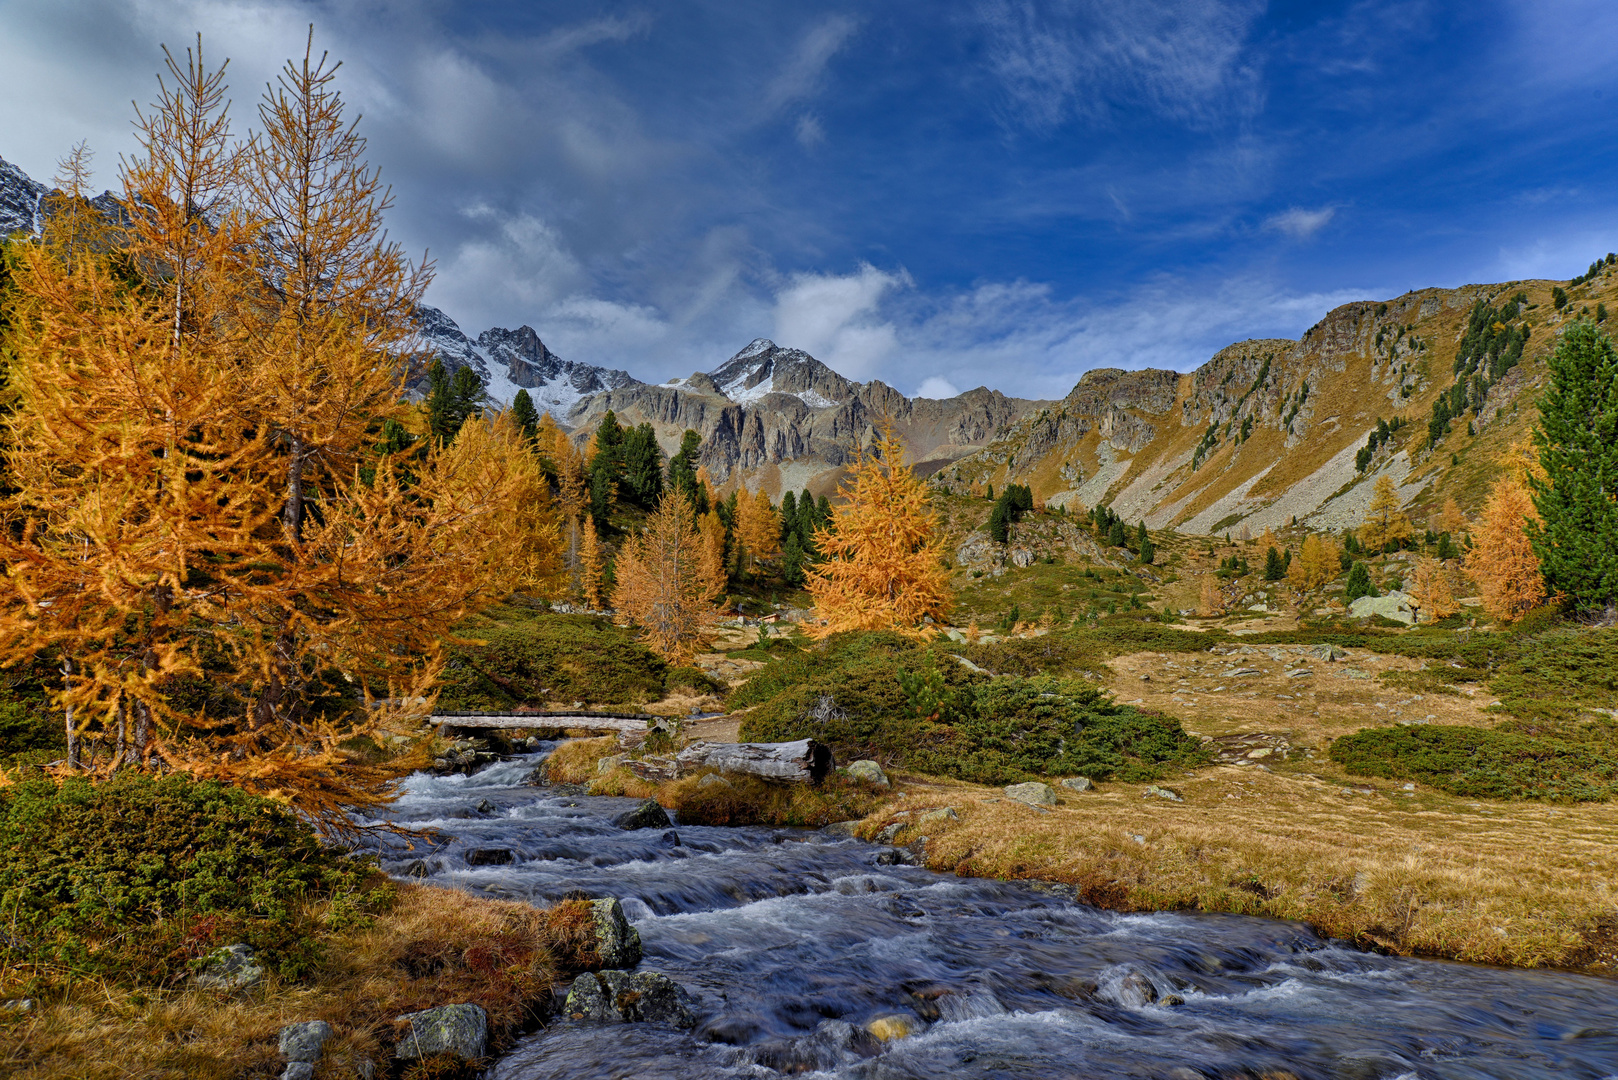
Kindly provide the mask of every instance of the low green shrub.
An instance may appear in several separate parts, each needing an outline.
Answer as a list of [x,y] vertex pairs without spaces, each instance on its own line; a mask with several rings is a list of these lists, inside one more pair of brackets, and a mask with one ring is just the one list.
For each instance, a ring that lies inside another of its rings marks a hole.
[[590,616],[501,610],[482,624],[464,628],[461,632],[483,644],[453,647],[449,652],[437,707],[446,712],[496,711],[522,706],[540,707],[579,700],[597,703],[637,703],[656,700],[664,694],[667,662],[606,619]]
[[1210,757],[1199,741],[1185,732],[1177,720],[1112,703],[1098,687],[1080,681],[1038,676],[1030,678],[1006,677],[973,686],[954,712],[917,730],[915,747],[903,757],[906,768],[986,784],[1007,784],[1037,777],[1085,776],[1095,780],[1149,781],[1161,778],[1172,768],[1182,769],[1204,764]]
[[694,666],[681,666],[668,669],[664,685],[668,691],[682,690],[695,694],[724,694],[727,689],[726,684]]
[[389,887],[374,880],[374,869],[322,846],[311,829],[284,807],[235,788],[174,777],[125,774],[108,781],[28,779],[0,790],[0,907],[7,921],[7,960],[155,982],[171,981],[185,972],[187,963],[218,945],[241,941],[253,946],[263,962],[289,976],[304,972],[316,958],[306,902],[343,897],[330,910],[345,919],[382,900]]
[[1618,755],[1608,732],[1590,729],[1582,739],[1541,736],[1510,730],[1415,724],[1408,727],[1366,729],[1334,740],[1329,756],[1351,774],[1402,780],[1418,780],[1453,795],[1513,800],[1596,801],[1610,799],[1618,790]]
[[[871,757],[886,764],[987,784],[1008,783],[1040,776],[1083,775],[1096,779],[1146,780],[1159,778],[1171,768],[1195,766],[1208,759],[1199,742],[1187,735],[1175,720],[1113,704],[1097,686],[1045,675],[992,677],[973,671],[949,656],[891,633],[835,636],[824,647],[770,666],[732,693],[732,707],[757,706],[742,720],[741,735],[746,740],[783,741],[811,737],[830,746],[839,762]],[[1032,648],[1047,638],[1017,643]],[[997,653],[997,661],[1020,653]]]

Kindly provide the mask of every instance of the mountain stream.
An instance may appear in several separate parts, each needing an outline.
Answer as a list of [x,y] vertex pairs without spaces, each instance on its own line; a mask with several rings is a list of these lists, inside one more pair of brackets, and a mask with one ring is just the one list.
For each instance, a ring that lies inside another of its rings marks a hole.
[[[693,994],[698,1024],[690,1032],[649,1024],[588,1025],[560,1020],[524,1038],[489,1071],[490,1080],[762,1078],[789,1074],[891,1080],[903,1078],[1248,1077],[1287,1072],[1303,1080],[1538,1078],[1618,1080],[1618,983],[1596,977],[1377,956],[1323,939],[1305,925],[1246,917],[1190,914],[1116,914],[1076,903],[1062,886],[970,879],[877,861],[886,848],[800,829],[683,827],[622,831],[611,820],[636,800],[562,794],[522,783],[543,754],[503,761],[469,777],[415,774],[390,816],[401,824],[441,830],[445,842],[385,856],[383,866],[396,873],[420,856],[432,884],[542,905],[579,893],[618,897],[644,942],[643,970],[661,971]],[[467,853],[494,847],[512,852],[509,865],[469,866]],[[882,1017],[878,1031],[911,1033],[882,1042],[862,1029]]]

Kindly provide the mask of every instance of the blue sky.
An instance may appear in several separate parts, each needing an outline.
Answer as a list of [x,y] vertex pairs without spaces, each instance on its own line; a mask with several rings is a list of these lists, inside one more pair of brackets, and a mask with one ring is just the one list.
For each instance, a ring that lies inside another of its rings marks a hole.
[[245,124],[262,83],[315,22],[318,42],[346,61],[344,86],[395,195],[393,235],[439,264],[431,299],[469,330],[530,323],[558,353],[660,379],[714,367],[756,335],[805,348],[849,376],[936,395],[983,384],[1026,396],[1060,397],[1091,366],[1193,368],[1226,343],[1248,336],[1297,336],[1335,304],[1429,286],[1571,275],[1617,245],[1618,5],[1590,0],[1449,3],[1067,2],[520,3],[86,0],[71,4],[0,0],[0,50],[12,72],[0,114],[0,155],[43,179],[75,139],[89,139],[108,187],[129,140],[130,99],[150,100],[161,41],[180,46],[201,29],[207,47],[231,58],[236,117]]

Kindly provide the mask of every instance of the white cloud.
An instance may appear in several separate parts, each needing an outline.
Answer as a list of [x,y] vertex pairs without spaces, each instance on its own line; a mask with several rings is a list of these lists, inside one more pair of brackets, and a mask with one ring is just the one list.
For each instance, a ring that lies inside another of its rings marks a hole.
[[1272,230],[1282,232],[1300,240],[1309,239],[1332,221],[1336,213],[1336,207],[1327,206],[1315,210],[1293,207],[1272,216],[1266,220],[1265,227]]
[[915,398],[938,399],[945,399],[957,396],[960,392],[958,388],[947,380],[938,376],[931,376],[924,380],[911,396]]
[[781,345],[803,349],[852,379],[863,380],[872,376],[897,349],[897,329],[892,323],[876,315],[884,295],[897,287],[910,284],[908,275],[887,273],[865,263],[854,275],[797,274],[776,295],[773,338]]
[[980,10],[988,35],[988,64],[1004,86],[1019,120],[1035,128],[1055,127],[1072,115],[1099,121],[1115,106],[1144,106],[1164,116],[1196,127],[1255,112],[1262,99],[1255,63],[1248,55],[1248,31],[1265,6],[1261,0],[1135,0],[1129,4],[1105,0],[1052,0],[1048,3],[999,1]]
[[826,138],[826,134],[820,120],[813,114],[805,113],[798,120],[795,130],[795,136],[798,142],[806,149],[812,149],[824,142]]
[[767,87],[764,97],[764,106],[767,111],[773,111],[785,105],[811,96],[818,88],[830,61],[842,48],[858,29],[858,22],[846,16],[834,15],[823,20],[810,29],[799,42],[791,57]]

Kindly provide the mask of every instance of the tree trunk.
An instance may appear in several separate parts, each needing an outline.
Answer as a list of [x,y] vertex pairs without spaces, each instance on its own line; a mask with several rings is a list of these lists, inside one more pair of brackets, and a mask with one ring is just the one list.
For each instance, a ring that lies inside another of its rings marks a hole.
[[[79,736],[75,721],[75,709],[68,704],[65,708],[65,730],[67,749],[67,759],[69,767],[76,769],[80,767]],[[64,679],[64,689],[66,689],[68,678],[72,672],[72,663],[70,659],[63,659],[62,672]]]
[[705,768],[725,772],[743,773],[780,781],[819,783],[833,768],[833,758],[829,748],[811,739],[771,744],[757,743],[719,743],[697,742],[680,751],[677,757],[681,772],[688,774]]
[[291,434],[291,451],[288,467],[287,497],[283,515],[283,526],[290,540],[295,544],[301,542],[301,525],[303,513],[304,489],[303,477],[305,453],[304,442],[298,434]]

